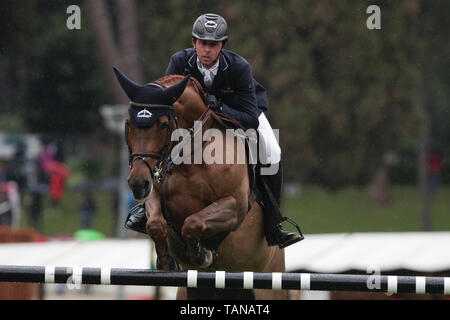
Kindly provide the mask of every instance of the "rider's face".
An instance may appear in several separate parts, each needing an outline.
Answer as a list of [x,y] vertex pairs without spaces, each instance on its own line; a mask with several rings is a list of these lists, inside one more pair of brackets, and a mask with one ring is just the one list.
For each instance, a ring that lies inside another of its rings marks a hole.
[[217,61],[220,52],[223,46],[222,41],[213,41],[196,39],[192,39],[193,45],[200,61],[205,68],[211,68]]

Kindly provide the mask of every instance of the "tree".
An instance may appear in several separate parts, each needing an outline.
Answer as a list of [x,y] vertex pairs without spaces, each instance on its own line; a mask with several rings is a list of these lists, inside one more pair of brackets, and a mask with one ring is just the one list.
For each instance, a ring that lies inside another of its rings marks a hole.
[[384,155],[388,152],[396,150],[405,136],[413,133],[414,126],[420,120],[413,95],[418,72],[416,65],[417,42],[411,36],[417,12],[408,10],[407,5],[412,1],[398,1],[381,5],[383,17],[382,31],[373,31],[366,28],[368,2],[323,1],[286,1],[282,7],[275,1],[258,2],[242,19],[245,3],[238,3],[227,7],[226,12],[234,31],[231,42],[253,63],[254,73],[268,89],[272,105],[269,114],[275,127],[281,128],[282,144],[291,178],[318,182],[333,189],[349,184],[367,184],[382,164]]
[[[86,1],[86,5],[101,55],[110,87],[111,87],[117,104],[127,104],[128,100],[124,94],[117,81],[112,70],[113,66],[126,68],[128,75],[136,81],[143,82],[142,68],[140,64],[139,35],[136,18],[136,10],[133,2],[129,0],[118,0],[118,12],[119,30],[118,34],[114,34],[114,28],[111,22],[111,14],[103,0],[97,1]],[[116,9],[113,5],[112,9]]]
[[103,87],[95,53],[91,50],[93,43],[88,27],[75,31],[68,30],[66,26],[66,9],[71,4],[80,4],[80,1],[65,1],[52,2],[41,0],[23,2],[7,1],[1,5],[6,23],[2,35],[4,42],[4,51],[8,61],[8,76],[15,90],[11,92],[4,108],[10,110],[21,118],[27,131],[52,134],[71,134],[79,132],[85,133],[97,129],[100,118],[97,108],[105,97],[105,91]]

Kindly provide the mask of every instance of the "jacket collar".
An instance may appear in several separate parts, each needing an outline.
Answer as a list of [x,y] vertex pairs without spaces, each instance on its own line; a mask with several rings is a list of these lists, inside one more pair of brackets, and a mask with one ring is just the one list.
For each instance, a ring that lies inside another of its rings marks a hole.
[[197,55],[194,49],[194,52],[189,59],[188,62],[189,67],[192,68],[194,66],[196,66]]
[[[229,65],[222,51],[219,56],[219,71],[215,77],[212,86],[209,91],[211,92],[215,92],[222,86],[222,82],[226,79],[225,74],[229,68]],[[195,51],[188,60],[188,64],[193,76],[200,82],[203,88],[206,88],[205,83],[204,85],[203,77],[198,69],[196,61],[197,61],[197,55]]]

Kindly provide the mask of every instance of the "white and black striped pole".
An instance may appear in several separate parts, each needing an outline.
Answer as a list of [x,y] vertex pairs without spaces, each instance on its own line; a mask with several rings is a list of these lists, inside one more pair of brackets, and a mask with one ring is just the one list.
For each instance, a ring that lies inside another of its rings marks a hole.
[[450,277],[393,276],[379,275],[379,286],[369,286],[369,284],[374,275],[321,274],[309,273],[285,273],[227,272],[223,271],[205,272],[192,270],[184,271],[165,271],[141,269],[103,268],[77,267],[21,266],[0,266],[0,282],[63,283],[80,284],[116,285],[155,286],[167,286],[197,288],[240,289],[309,290],[344,291],[375,292],[430,294],[439,294],[450,295]]

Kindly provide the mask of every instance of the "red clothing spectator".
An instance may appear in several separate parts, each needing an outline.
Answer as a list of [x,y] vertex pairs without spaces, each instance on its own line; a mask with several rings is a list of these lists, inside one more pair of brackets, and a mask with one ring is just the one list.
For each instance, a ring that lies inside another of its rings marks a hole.
[[443,165],[443,156],[440,154],[430,154],[428,158],[428,172],[433,174],[437,174],[441,173]]

